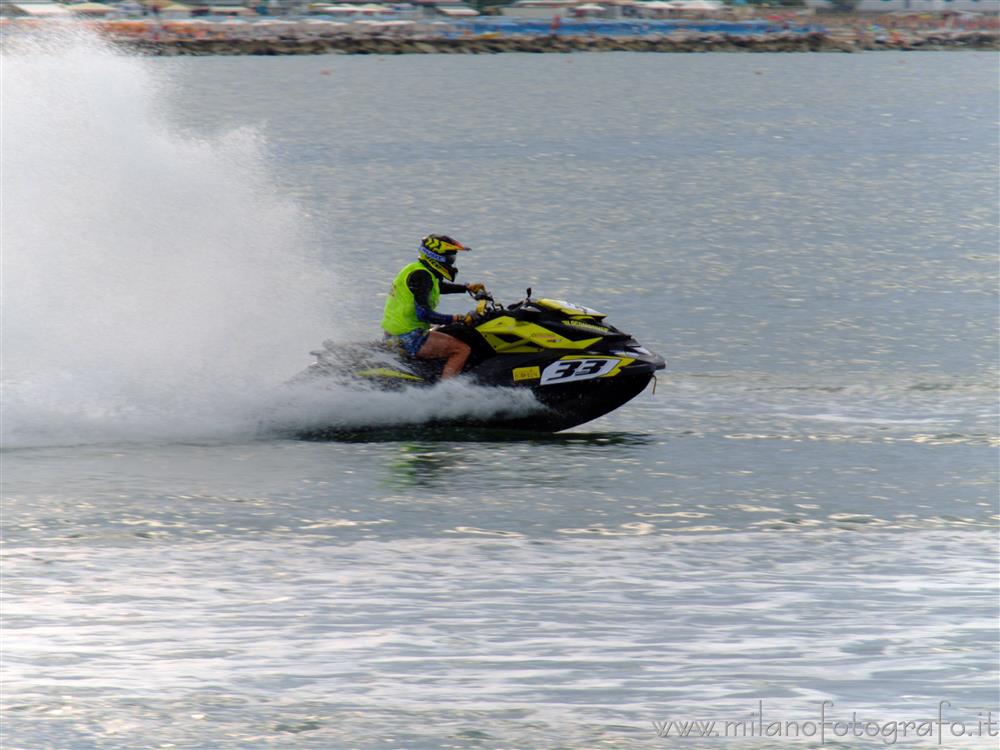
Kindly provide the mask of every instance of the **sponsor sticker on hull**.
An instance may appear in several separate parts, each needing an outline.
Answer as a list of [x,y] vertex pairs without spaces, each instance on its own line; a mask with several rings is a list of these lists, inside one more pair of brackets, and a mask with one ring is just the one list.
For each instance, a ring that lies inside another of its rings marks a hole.
[[514,368],[512,372],[514,381],[516,382],[526,380],[539,379],[541,375],[539,366],[530,366],[528,367],[524,367]]

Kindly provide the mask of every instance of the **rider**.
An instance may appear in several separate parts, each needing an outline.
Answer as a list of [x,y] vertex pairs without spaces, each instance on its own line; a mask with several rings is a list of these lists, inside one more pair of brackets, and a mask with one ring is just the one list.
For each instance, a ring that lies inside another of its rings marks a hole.
[[405,266],[396,276],[385,305],[382,326],[387,338],[393,339],[410,355],[425,359],[446,359],[441,379],[454,377],[460,373],[471,351],[467,344],[438,330],[431,330],[430,326],[458,322],[472,323],[472,314],[443,315],[434,311],[438,303],[440,294],[467,292],[474,294],[485,289],[482,283],[462,284],[453,283],[458,271],[454,263],[458,252],[471,250],[448,236],[432,234],[422,239],[417,260]]

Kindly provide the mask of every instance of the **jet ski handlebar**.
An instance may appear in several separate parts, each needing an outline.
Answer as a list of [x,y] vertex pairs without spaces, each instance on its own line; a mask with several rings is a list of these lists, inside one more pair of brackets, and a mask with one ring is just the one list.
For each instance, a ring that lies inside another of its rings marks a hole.
[[531,297],[532,289],[528,287],[525,298],[506,307],[495,299],[490,291],[484,288],[474,293],[470,293],[477,302],[475,310],[470,313],[471,322],[477,320],[490,313],[502,312],[505,310],[515,310],[535,302]]
[[477,302],[476,308],[473,314],[475,318],[479,318],[489,313],[500,312],[517,309],[526,304],[532,303],[531,294],[532,290],[529,286],[525,299],[519,301],[505,307],[502,303],[495,300],[491,292],[484,288],[472,295]]

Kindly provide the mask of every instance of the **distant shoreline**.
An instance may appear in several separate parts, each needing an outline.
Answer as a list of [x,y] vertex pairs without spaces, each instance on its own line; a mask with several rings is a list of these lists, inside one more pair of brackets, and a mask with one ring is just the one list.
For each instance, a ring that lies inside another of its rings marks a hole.
[[123,48],[152,56],[254,55],[268,56],[335,54],[365,54],[388,55],[411,54],[472,54],[605,52],[618,51],[663,53],[750,52],[829,52],[961,50],[1000,50],[1000,33],[982,30],[957,32],[943,31],[912,32],[883,39],[856,34],[846,35],[833,30],[827,32],[785,33],[757,35],[693,34],[639,37],[575,36],[469,37],[455,38],[396,36],[333,36],[314,38],[288,37],[261,39],[213,38],[207,39],[133,40],[119,43]]

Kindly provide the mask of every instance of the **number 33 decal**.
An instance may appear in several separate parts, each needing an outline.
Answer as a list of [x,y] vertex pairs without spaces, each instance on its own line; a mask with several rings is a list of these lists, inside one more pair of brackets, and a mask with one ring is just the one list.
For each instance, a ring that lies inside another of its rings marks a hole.
[[602,358],[600,359],[582,359],[560,360],[549,365],[543,370],[540,380],[541,385],[591,379],[599,377],[608,373],[622,362],[617,358]]

